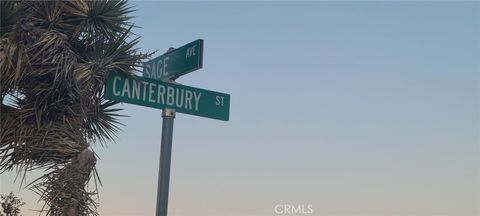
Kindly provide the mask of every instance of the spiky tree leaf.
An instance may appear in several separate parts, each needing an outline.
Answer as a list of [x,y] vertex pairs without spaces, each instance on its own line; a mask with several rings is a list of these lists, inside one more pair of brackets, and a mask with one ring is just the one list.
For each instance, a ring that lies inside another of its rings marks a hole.
[[113,140],[119,130],[118,110],[115,106],[116,102],[105,100],[103,94],[106,74],[113,70],[130,74],[141,64],[141,60],[150,55],[137,52],[138,38],[132,38],[131,8],[126,1],[92,1],[79,0],[75,1],[29,1],[1,2],[2,19],[0,41],[0,172],[16,169],[26,174],[26,171],[41,169],[46,174],[28,185],[39,194],[46,205],[43,212],[47,215],[96,215],[96,203],[92,196],[96,191],[87,191],[86,186],[92,176],[98,177],[95,170],[96,156],[91,147],[91,143],[99,142],[103,145],[106,141]]

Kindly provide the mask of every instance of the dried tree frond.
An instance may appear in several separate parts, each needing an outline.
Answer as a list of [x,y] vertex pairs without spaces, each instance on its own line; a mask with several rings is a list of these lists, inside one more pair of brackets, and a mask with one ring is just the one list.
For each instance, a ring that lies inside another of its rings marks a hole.
[[86,186],[92,177],[96,175],[95,166],[97,158],[90,146],[97,141],[103,145],[107,141],[113,140],[119,130],[118,109],[114,107],[116,102],[105,100],[103,94],[106,74],[111,70],[131,74],[149,54],[140,53],[136,47],[139,38],[132,38],[131,8],[125,0],[115,1],[87,1],[83,0],[71,1],[1,1],[0,72],[0,172],[16,169],[25,174],[28,170],[42,170],[45,175],[28,185],[38,193],[46,205],[42,212],[48,215],[96,215],[96,204],[92,197],[97,191],[87,191]]

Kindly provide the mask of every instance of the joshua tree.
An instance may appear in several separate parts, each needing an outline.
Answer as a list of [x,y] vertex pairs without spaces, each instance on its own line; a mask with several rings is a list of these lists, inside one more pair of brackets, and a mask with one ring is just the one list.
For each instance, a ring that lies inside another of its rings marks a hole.
[[116,103],[103,99],[103,91],[106,74],[110,71],[115,71],[130,74],[141,64],[141,60],[147,57],[135,48],[139,38],[132,38],[130,31],[133,25],[130,21],[132,9],[125,1],[93,1],[79,0],[75,1],[1,1],[0,58],[0,172],[17,169],[20,175],[32,170],[40,170],[46,174],[27,185],[36,192],[45,203],[43,211],[46,215],[63,216],[96,215],[96,187],[90,191],[87,186],[91,178],[97,182],[98,176],[95,169],[96,157],[91,144],[98,143],[103,144],[114,137],[118,129],[117,125],[118,109],[112,107]]

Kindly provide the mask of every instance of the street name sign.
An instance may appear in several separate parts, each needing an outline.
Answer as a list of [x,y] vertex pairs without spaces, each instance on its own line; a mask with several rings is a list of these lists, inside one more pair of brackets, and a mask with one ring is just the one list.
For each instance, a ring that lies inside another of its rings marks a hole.
[[105,96],[107,99],[161,109],[170,108],[178,112],[226,121],[229,120],[230,94],[221,93],[192,87],[138,76],[128,76],[122,73],[112,72],[108,72],[105,88]]
[[147,62],[143,63],[143,76],[147,78],[161,80],[166,80],[178,78],[180,76],[202,68],[203,62],[203,39],[199,39],[194,41],[183,46],[168,52]]

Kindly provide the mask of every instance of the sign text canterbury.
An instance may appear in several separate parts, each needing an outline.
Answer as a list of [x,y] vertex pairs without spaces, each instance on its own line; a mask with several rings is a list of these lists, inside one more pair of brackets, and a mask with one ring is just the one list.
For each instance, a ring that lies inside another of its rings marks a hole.
[[176,84],[140,77],[129,77],[118,73],[110,72],[107,79],[105,95],[108,99],[162,109],[165,108],[172,108],[179,112],[227,121],[229,117],[229,105],[230,95],[222,93]]

